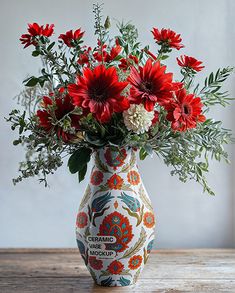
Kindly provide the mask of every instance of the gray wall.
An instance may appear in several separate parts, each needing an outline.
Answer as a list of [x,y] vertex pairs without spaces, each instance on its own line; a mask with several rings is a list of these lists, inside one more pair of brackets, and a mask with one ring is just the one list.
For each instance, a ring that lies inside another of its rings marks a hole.
[[[54,176],[50,177],[50,188],[46,189],[37,183],[36,179],[28,180],[15,187],[11,184],[11,179],[17,172],[17,162],[23,158],[23,149],[11,146],[14,135],[2,118],[15,106],[15,102],[12,98],[22,89],[22,80],[29,74],[36,74],[40,63],[35,61],[30,55],[30,49],[24,51],[18,40],[20,34],[26,31],[26,24],[35,21],[41,23],[54,23],[58,34],[72,28],[82,27],[86,32],[86,41],[94,46],[93,28],[92,1],[71,0],[66,1],[56,0],[51,1],[1,0],[0,19],[0,57],[0,79],[1,83],[0,98],[0,163],[0,247],[75,247],[74,225],[77,208],[87,182],[78,184],[75,176],[70,175],[65,164]],[[150,159],[140,163],[142,176],[153,202],[157,216],[156,247],[235,247],[234,208],[234,164],[228,166],[223,163],[213,163],[208,179],[216,192],[216,197],[211,197],[202,193],[201,187],[193,182],[184,184],[169,175],[169,170],[158,158]],[[225,65],[235,65],[234,53],[235,49],[235,30],[234,26],[235,12],[235,1],[231,0],[197,0],[131,1],[121,0],[117,1],[105,0],[105,13],[116,19],[132,20],[139,28],[140,38],[143,43],[150,43],[154,45],[150,31],[153,26],[160,27],[169,27],[182,34],[186,49],[179,52],[194,56],[204,61],[206,68],[201,75],[203,77],[211,71]],[[211,112],[217,119],[223,119],[225,127],[233,127],[235,119],[233,113],[235,109],[234,105],[227,109],[216,109]],[[225,85],[235,97],[234,75]],[[176,72],[175,53],[168,67]],[[230,146],[228,150],[232,158],[234,146]]]

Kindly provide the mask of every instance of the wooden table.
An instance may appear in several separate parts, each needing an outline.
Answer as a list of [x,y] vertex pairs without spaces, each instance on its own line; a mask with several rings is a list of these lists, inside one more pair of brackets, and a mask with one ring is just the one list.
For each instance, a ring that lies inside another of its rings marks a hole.
[[0,249],[0,293],[43,293],[52,292],[56,293],[105,292],[167,292],[175,293],[184,292],[211,292],[215,293],[220,292],[235,292],[235,250],[159,250],[152,253],[146,266],[136,285],[128,287],[99,287],[94,284],[85,267],[77,249]]

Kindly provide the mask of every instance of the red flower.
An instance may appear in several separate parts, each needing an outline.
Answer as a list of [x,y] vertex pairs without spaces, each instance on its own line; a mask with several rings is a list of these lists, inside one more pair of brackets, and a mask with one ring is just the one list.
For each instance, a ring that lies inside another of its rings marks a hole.
[[143,217],[144,225],[148,228],[152,228],[155,224],[154,214],[151,212],[145,212]]
[[[106,47],[108,46],[104,44],[103,43],[102,48],[101,47],[100,49],[101,45],[100,41],[98,41],[98,51],[96,51],[93,55],[96,61],[101,62],[103,61],[109,63],[115,59],[119,54],[121,52],[122,48],[117,41],[115,46],[111,48],[110,53],[106,52],[108,51],[104,49],[108,48]],[[101,52],[102,49],[102,54]]]
[[103,264],[102,260],[97,259],[95,256],[90,256],[89,259],[89,263],[92,268],[96,270],[101,270],[103,268]]
[[184,55],[181,55],[180,58],[176,58],[177,60],[178,65],[184,68],[186,68],[191,69],[198,72],[202,70],[205,67],[200,65],[203,64],[201,63],[203,62],[198,60],[193,57],[188,56]]
[[165,46],[169,48],[174,48],[178,50],[184,47],[183,43],[182,45],[181,42],[182,40],[180,34],[176,34],[175,32],[169,29],[164,29],[164,28],[160,30],[156,28],[153,28],[152,32],[155,40],[156,40],[156,43],[162,46]]
[[148,55],[155,61],[157,60],[157,57],[150,51],[148,50],[144,52]]
[[67,31],[65,34],[60,34],[59,39],[62,39],[64,42],[68,47],[75,47],[77,42],[83,37],[84,33],[84,30],[82,33],[81,28],[78,29],[73,32],[72,30]]
[[90,61],[89,54],[92,49],[90,48],[92,47],[88,47],[83,53],[79,55],[78,64],[82,65],[87,64],[88,66]]
[[107,183],[110,189],[113,189],[118,190],[122,189],[122,186],[124,181],[119,175],[115,174],[113,175],[108,179]]
[[174,84],[172,81],[173,73],[165,73],[166,66],[161,66],[160,62],[152,63],[151,59],[148,59],[144,67],[139,66],[139,72],[132,66],[130,75],[127,79],[132,86],[130,90],[130,94],[129,98],[130,102],[138,104],[143,103],[146,110],[151,112],[154,108],[154,107],[157,102],[161,105],[163,105],[171,100],[172,96],[172,91],[174,88]]
[[83,71],[83,75],[77,77],[77,84],[70,84],[68,87],[69,94],[73,97],[74,105],[89,109],[90,112],[94,114],[95,118],[102,123],[108,122],[111,118],[113,112],[121,112],[125,110],[129,107],[129,103],[128,99],[121,95],[121,93],[127,85],[127,82],[119,82],[117,72],[115,67],[110,67],[106,69],[103,65],[99,65],[92,70],[89,68],[85,68]]
[[168,112],[167,116],[166,118],[173,123],[171,125],[173,130],[184,131],[185,131],[190,128],[194,128],[197,126],[197,122],[204,122],[206,118],[205,117],[205,116],[201,114],[203,105],[200,98],[192,94],[187,94],[186,89],[182,89],[178,91],[177,90],[175,100],[165,106],[165,107]]
[[37,45],[37,41],[36,41],[35,37],[40,36],[50,37],[53,34],[54,30],[54,24],[48,25],[50,24],[46,24],[45,27],[43,25],[41,26],[36,23],[31,23],[33,24],[28,24],[28,34],[23,34],[20,39],[21,43],[25,45],[24,48],[25,48],[31,45]]
[[86,213],[84,212],[79,212],[77,216],[77,220],[76,223],[77,227],[82,228],[83,228],[87,225],[88,221],[88,217]]
[[128,266],[131,270],[134,270],[141,266],[142,260],[142,256],[140,255],[136,255],[132,257],[131,257],[129,261]]
[[103,182],[103,177],[104,177],[102,172],[97,170],[93,172],[91,176],[91,180],[90,180],[93,185],[97,185],[101,184],[102,180]]
[[130,225],[129,219],[118,212],[116,211],[106,216],[100,226],[98,236],[109,236],[111,235],[117,238],[115,243],[109,243],[105,244],[107,249],[115,250],[117,252],[121,252],[128,248],[128,244],[132,239],[134,235],[132,233],[132,225]]
[[112,274],[121,274],[124,268],[124,265],[119,261],[116,260],[114,261],[108,266],[107,270]]
[[158,121],[159,123],[159,112],[158,111],[154,111],[154,117],[152,121],[152,126],[154,126]]
[[137,57],[133,55],[130,54],[128,57],[129,58],[124,59],[126,58],[122,58],[118,61],[120,61],[120,64],[117,66],[121,69],[125,71],[132,65],[134,64],[138,64],[139,61]]
[[[37,115],[39,118],[39,126],[45,129],[45,131],[49,132],[54,130],[59,138],[61,138],[66,142],[70,141],[71,139],[75,137],[74,135],[65,131],[62,127],[58,125],[54,125],[53,121],[54,117],[55,117],[57,121],[62,119],[65,115],[69,113],[74,109],[74,104],[73,106],[71,98],[68,94],[64,97],[57,97],[53,99],[49,97],[45,96],[43,98],[42,106],[45,110],[39,110],[37,111]],[[69,117],[71,120],[71,127],[74,127],[76,131],[80,129],[79,123],[81,116],[73,114],[70,114]]]

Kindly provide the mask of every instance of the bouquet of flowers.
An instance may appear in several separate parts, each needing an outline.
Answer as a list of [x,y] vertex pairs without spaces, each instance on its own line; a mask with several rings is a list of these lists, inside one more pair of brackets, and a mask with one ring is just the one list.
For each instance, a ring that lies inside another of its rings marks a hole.
[[33,48],[32,57],[42,59],[42,67],[39,76],[31,76],[24,80],[25,89],[18,95],[18,102],[26,109],[22,112],[14,109],[7,118],[13,130],[18,129],[19,137],[12,143],[16,145],[21,144],[26,148],[26,158],[19,166],[20,176],[12,181],[16,183],[25,178],[37,175],[47,186],[47,175],[53,172],[62,165],[65,156],[69,156],[68,165],[71,173],[77,173],[80,181],[84,178],[91,155],[94,150],[109,145],[119,148],[128,147],[138,149],[141,161],[155,152],[167,165],[172,167],[171,175],[177,174],[183,183],[188,179],[194,179],[202,185],[205,191],[214,194],[206,182],[205,174],[208,170],[209,157],[219,160],[223,159],[228,160],[223,145],[231,141],[231,131],[222,127],[222,123],[210,118],[209,111],[210,107],[216,105],[225,106],[229,104],[228,92],[221,91],[222,84],[232,72],[233,68],[227,67],[210,74],[202,86],[197,81],[197,75],[204,67],[201,61],[186,55],[179,56],[176,61],[182,76],[181,80],[175,80],[173,74],[169,72],[165,63],[172,50],[181,50],[184,46],[180,35],[169,29],[153,28],[151,32],[156,44],[152,51],[148,45],[142,46],[138,40],[138,31],[132,23],[117,23],[117,35],[111,38],[109,34],[110,22],[109,16],[104,22],[101,13],[103,8],[97,4],[93,7],[95,19],[95,34],[98,42],[93,48],[84,44],[83,40],[85,32],[80,28],[59,35],[58,42],[53,41],[54,24],[41,25],[34,23],[28,25],[28,32],[19,38],[25,48]]

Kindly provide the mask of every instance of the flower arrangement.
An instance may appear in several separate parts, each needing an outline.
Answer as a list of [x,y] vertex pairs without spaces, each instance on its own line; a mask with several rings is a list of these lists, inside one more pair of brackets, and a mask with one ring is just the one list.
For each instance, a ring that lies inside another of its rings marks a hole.
[[[95,4],[93,8],[95,19],[95,34],[98,44],[93,48],[83,44],[84,32],[81,28],[60,34],[57,43],[53,40],[54,24],[41,25],[34,23],[28,25],[28,32],[19,38],[25,48],[33,48],[32,56],[42,58],[42,68],[39,76],[31,76],[24,81],[25,88],[18,96],[18,102],[26,108],[22,113],[16,109],[11,112],[7,120],[12,124],[11,128],[19,130],[19,137],[14,141],[14,145],[21,144],[26,147],[26,160],[20,163],[20,176],[12,180],[15,184],[25,178],[37,175],[47,186],[47,175],[53,172],[62,165],[64,156],[69,156],[68,165],[71,173],[78,173],[79,181],[83,180],[93,150],[109,145],[120,148],[128,146],[139,150],[140,160],[155,152],[167,165],[172,167],[171,175],[178,175],[180,180],[184,182],[188,179],[194,179],[203,185],[204,191],[214,194],[206,182],[205,172],[208,172],[209,156],[217,160],[227,159],[227,154],[222,145],[231,142],[231,131],[222,127],[222,123],[209,117],[210,106],[218,105],[225,106],[229,104],[228,93],[221,91],[221,86],[234,69],[227,67],[210,74],[203,85],[197,84],[197,75],[204,67],[201,61],[186,55],[179,56],[176,61],[182,76],[181,80],[175,80],[173,74],[169,72],[165,63],[172,50],[181,50],[184,46],[180,35],[169,29],[153,28],[151,32],[156,44],[152,52],[148,45],[142,46],[138,41],[138,30],[130,23],[117,23],[117,36],[111,38],[109,35],[110,21],[109,17],[103,22],[101,5]],[[99,182],[98,174],[93,181]]]

